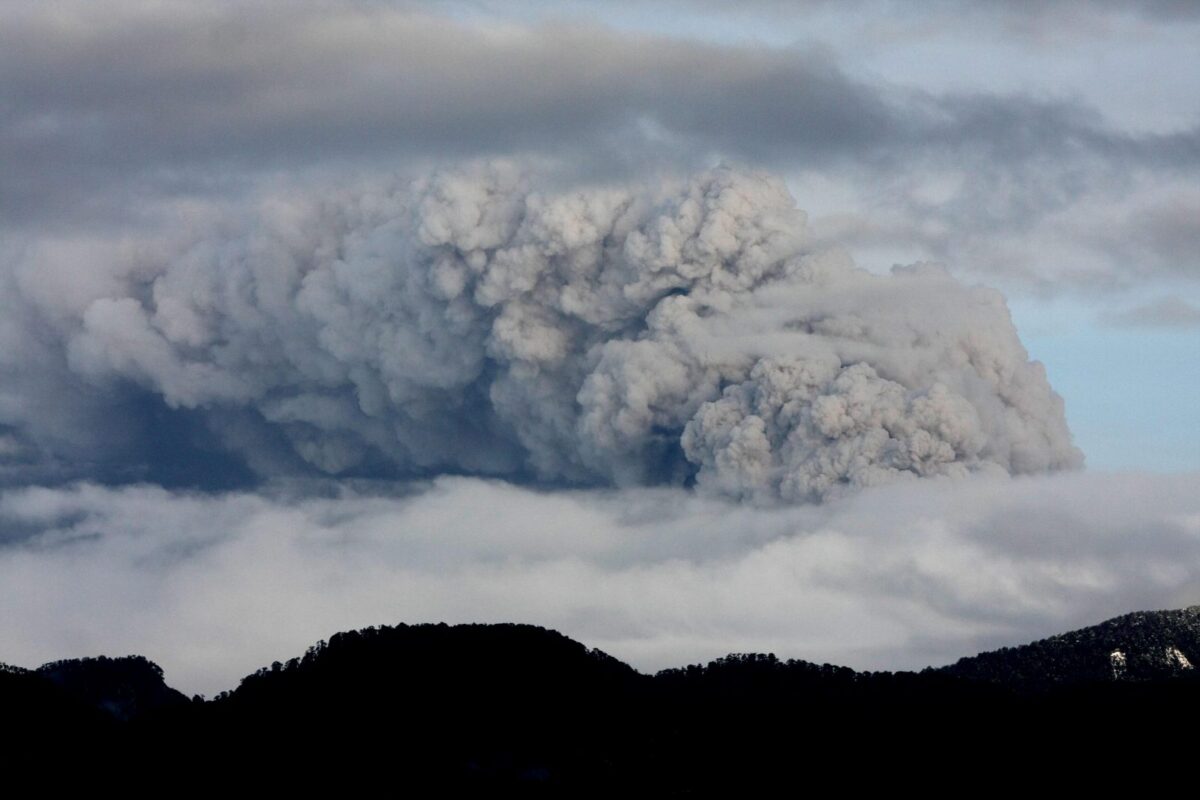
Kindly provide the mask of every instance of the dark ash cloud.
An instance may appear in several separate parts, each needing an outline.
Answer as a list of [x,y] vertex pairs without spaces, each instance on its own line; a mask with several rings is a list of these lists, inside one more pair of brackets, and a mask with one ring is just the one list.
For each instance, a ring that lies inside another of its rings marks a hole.
[[[844,252],[810,244],[803,213],[774,176],[721,168],[667,186],[611,185],[543,190],[536,177],[504,162],[433,174],[408,186],[387,183],[265,198],[253,212],[237,204],[212,224],[99,250],[36,251],[1,274],[13,343],[39,343],[35,361],[26,345],[0,355],[0,375],[14,376],[0,391],[0,422],[60,453],[62,416],[86,431],[124,402],[135,409],[125,466],[160,481],[163,464],[136,460],[140,441],[192,465],[231,452],[260,474],[411,475],[448,471],[502,476],[545,484],[632,485],[693,482],[722,493],[763,500],[811,501],[894,479],[989,472],[1024,474],[1079,466],[1061,406],[1040,365],[1029,361],[999,293],[958,283],[942,269],[921,264],[877,276],[858,269]],[[44,414],[43,396],[72,397],[71,407]]]

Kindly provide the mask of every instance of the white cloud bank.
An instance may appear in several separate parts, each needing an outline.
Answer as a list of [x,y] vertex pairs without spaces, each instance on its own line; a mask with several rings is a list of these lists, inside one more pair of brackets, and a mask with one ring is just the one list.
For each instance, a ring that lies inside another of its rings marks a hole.
[[944,662],[982,648],[1017,643],[1140,608],[1176,607],[1200,602],[1200,476],[1072,474],[1039,478],[938,480],[873,489],[826,505],[756,508],[670,488],[545,493],[477,479],[443,478],[407,496],[373,496],[340,489],[336,497],[316,499],[310,493],[188,495],[147,487],[24,488],[0,494],[0,638],[5,662],[33,665],[52,658],[100,653],[140,652],[164,665],[169,681],[189,691],[218,692],[260,665],[291,656],[338,629],[401,622],[525,621],[553,627],[649,670],[749,649],[863,667],[898,668]]

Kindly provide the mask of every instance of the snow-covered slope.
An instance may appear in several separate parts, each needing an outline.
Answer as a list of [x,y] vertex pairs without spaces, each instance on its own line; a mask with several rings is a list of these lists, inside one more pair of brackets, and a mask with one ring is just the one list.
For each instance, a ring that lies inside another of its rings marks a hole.
[[1200,660],[1200,605],[1179,610],[1130,613],[1087,628],[1073,631],[1021,646],[997,650],[962,659],[942,671],[958,676],[1016,685],[1052,685],[1090,681],[1121,680],[1136,681],[1169,677],[1191,672]]

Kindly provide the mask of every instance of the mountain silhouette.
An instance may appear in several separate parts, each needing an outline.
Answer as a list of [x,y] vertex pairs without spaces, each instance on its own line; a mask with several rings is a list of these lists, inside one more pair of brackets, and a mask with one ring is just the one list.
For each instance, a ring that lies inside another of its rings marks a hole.
[[529,625],[396,625],[339,633],[290,661],[265,667],[211,700],[188,699],[165,685],[159,667],[140,657],[55,661],[36,670],[0,668],[0,706],[6,709],[3,752],[12,764],[74,763],[99,772],[135,753],[142,778],[166,781],[183,774],[220,781],[232,778],[290,790],[363,788],[385,779],[395,788],[518,789],[523,793],[608,793],[632,786],[667,795],[693,795],[770,780],[841,780],[846,787],[880,789],[889,781],[934,780],[938,764],[991,776],[990,782],[1016,781],[1039,770],[1069,788],[1103,785],[1104,771],[1063,772],[1063,766],[1081,757],[1126,768],[1155,759],[1187,756],[1187,739],[1172,732],[1200,708],[1200,683],[1194,673],[1200,607],[1181,611],[1137,613],[1020,647],[999,650],[920,672],[869,672],[760,654],[732,654],[712,662],[647,675],[553,631]]

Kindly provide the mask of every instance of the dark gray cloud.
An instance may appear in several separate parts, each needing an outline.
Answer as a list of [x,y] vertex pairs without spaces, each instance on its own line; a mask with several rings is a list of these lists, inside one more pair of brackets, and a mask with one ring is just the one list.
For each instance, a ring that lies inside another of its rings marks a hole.
[[998,164],[1022,174],[1045,173],[1039,193],[1027,192],[1002,214],[1035,214],[1075,191],[1084,165],[1104,176],[1137,166],[1194,168],[1200,161],[1200,139],[1195,129],[1166,136],[1135,136],[1108,129],[1098,116],[1073,102],[1019,96],[933,95],[863,81],[845,73],[826,50],[717,45],[566,23],[521,27],[456,21],[406,6],[353,3],[157,5],[117,2],[103,4],[17,4],[0,33],[0,155],[7,167],[0,183],[0,215],[30,223],[62,215],[112,214],[155,195],[233,191],[248,174],[336,165],[378,165],[380,159],[523,153],[561,159],[579,169],[611,173],[655,164],[694,167],[709,158],[730,158],[779,167],[809,167],[837,162],[897,175],[926,160],[959,164],[986,179]]
[[219,692],[261,665],[291,656],[336,630],[399,621],[527,621],[554,627],[648,670],[678,665],[739,650],[877,668],[918,668],[986,648],[1016,644],[1134,610],[1200,604],[1200,481],[1197,476],[1074,475],[1038,479],[934,481],[876,489],[826,505],[756,508],[678,490],[542,493],[475,479],[443,478],[421,491],[397,498],[341,488],[328,498],[303,491],[209,496],[173,493],[150,487],[29,489],[0,493],[0,537],[17,532],[0,550],[0,626],[4,661],[31,666],[53,658],[109,652],[142,652],[164,666],[170,682],[188,691]]
[[23,6],[10,14],[0,35],[0,156],[10,166],[0,190],[6,216],[45,214],[57,203],[87,204],[89,192],[132,174],[150,184],[195,181],[188,168],[239,170],[385,155],[451,155],[527,151],[581,155],[610,164],[635,145],[658,156],[676,151],[675,141],[656,142],[655,128],[693,152],[752,137],[747,151],[761,150],[783,131],[790,146],[814,156],[880,141],[894,122],[883,100],[817,55],[734,50],[658,37],[618,35],[605,29],[566,25],[488,29],[414,11],[353,3],[198,7],[178,4],[107,3],[103,8],[84,3],[50,11],[42,6]]
[[[1031,20],[1043,24],[1065,24],[1075,20],[1094,20],[1110,14],[1129,14],[1153,22],[1169,24],[1175,22],[1193,20],[1200,16],[1200,12],[1195,3],[1184,0],[1098,0],[1088,3],[1080,3],[1073,0],[1047,0],[1034,4],[1013,0],[998,3],[980,0],[973,4],[983,13],[1008,16],[1019,19]],[[942,2],[941,6],[947,11],[952,11],[962,3]]]
[[[733,5],[716,0],[665,0],[668,4],[689,5],[716,12],[743,13],[748,9],[753,12],[768,12],[778,15],[801,15],[812,11],[854,7],[861,12],[864,7],[874,13],[926,20],[930,17],[946,16],[955,17],[982,15],[993,17],[1023,19],[1025,24],[1059,22],[1102,18],[1113,13],[1131,14],[1151,21],[1170,22],[1200,17],[1196,4],[1188,0],[1093,0],[1084,4],[1074,0],[1042,0],[1034,4],[1021,0],[929,0],[915,7],[886,0],[751,0]],[[589,0],[595,4],[605,0]]]
[[1132,270],[1148,274],[1159,273],[1178,278],[1194,278],[1200,275],[1200,195],[1193,185],[1174,190],[1164,187],[1147,203],[1134,209],[1109,230],[1097,232],[1096,237],[1129,264]]

